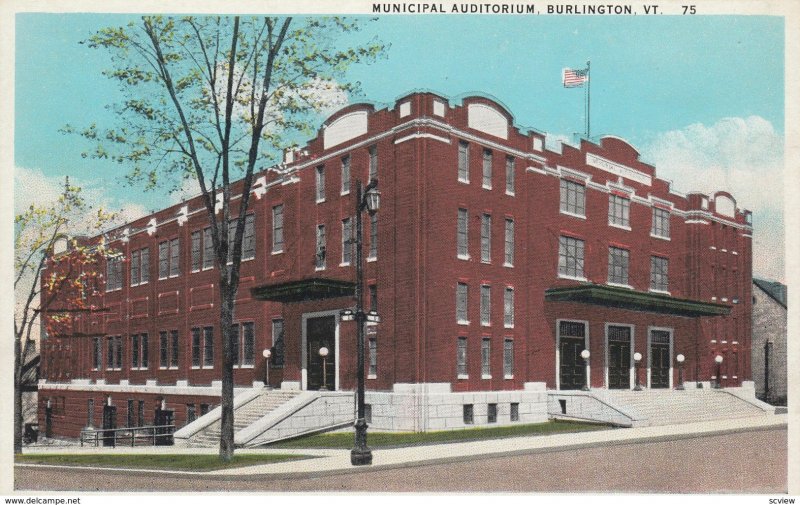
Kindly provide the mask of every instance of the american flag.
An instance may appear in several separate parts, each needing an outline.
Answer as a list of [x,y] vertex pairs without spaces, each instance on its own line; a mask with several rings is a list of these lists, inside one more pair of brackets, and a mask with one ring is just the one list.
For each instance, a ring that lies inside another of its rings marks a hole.
[[589,78],[588,73],[588,69],[582,69],[578,70],[565,68],[563,70],[563,84],[565,88],[576,87],[581,87]]

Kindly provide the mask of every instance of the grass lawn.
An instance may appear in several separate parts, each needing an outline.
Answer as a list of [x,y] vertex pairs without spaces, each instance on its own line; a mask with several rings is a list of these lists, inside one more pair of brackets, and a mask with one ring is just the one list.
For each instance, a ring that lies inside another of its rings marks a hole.
[[216,454],[158,454],[154,455],[144,454],[24,454],[15,456],[16,463],[26,463],[102,467],[145,469],[160,469],[198,471],[206,471],[287,461],[306,458],[308,456],[281,454],[235,454],[231,463],[223,463]]
[[[544,423],[485,428],[473,428],[460,430],[442,431],[436,431],[421,433],[405,432],[401,433],[385,432],[369,432],[368,437],[368,444],[369,448],[386,447],[398,447],[416,445],[479,440],[523,436],[542,435],[610,429],[605,425],[555,420]],[[353,433],[341,433],[320,434],[277,443],[268,445],[271,448],[353,448]]]

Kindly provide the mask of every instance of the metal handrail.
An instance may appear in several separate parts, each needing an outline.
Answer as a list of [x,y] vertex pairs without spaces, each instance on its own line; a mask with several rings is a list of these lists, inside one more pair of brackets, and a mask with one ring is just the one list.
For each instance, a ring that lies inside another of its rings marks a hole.
[[[111,435],[113,441],[113,445],[116,446],[118,440],[125,440],[129,438],[131,447],[136,446],[136,440],[152,440],[152,445],[155,445],[159,437],[172,437],[176,427],[173,423],[169,425],[160,425],[109,429],[89,427],[81,429],[80,440],[80,445],[83,446],[85,442],[90,442],[97,448],[101,440],[106,440]],[[160,434],[158,430],[166,430]]]

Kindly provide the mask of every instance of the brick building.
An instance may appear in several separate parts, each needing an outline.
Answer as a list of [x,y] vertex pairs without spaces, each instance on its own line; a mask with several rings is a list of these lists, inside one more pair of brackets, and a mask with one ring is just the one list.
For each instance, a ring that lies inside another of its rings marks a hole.
[[756,395],[768,402],[785,406],[787,398],[787,286],[778,282],[761,279],[753,279],[752,338],[752,377],[755,384]]
[[[352,306],[355,255],[350,244],[356,182],[378,178],[382,209],[364,224],[366,304],[380,314],[381,322],[368,328],[367,390],[373,395],[408,394],[462,398],[471,392],[477,415],[490,422],[493,416],[512,422],[528,411],[520,391],[537,392],[542,405],[545,390],[581,389],[588,373],[591,388],[631,389],[636,384],[634,355],[642,354],[639,380],[645,388],[671,388],[677,384],[676,355],[685,355],[685,379],[700,384],[718,380],[731,387],[750,379],[751,217],[727,192],[678,194],[626,141],[610,136],[556,152],[545,149],[543,132],[517,128],[510,112],[496,100],[478,95],[452,100],[426,91],[401,97],[391,109],[356,103],[333,114],[305,148],[285,154],[284,163],[256,174],[245,233],[236,318],[239,335],[235,381],[239,392],[262,385],[266,370],[262,350],[272,348],[268,383],[286,390],[354,390],[355,325],[340,321],[339,311]],[[74,437],[83,426],[98,423],[102,404],[116,405],[119,425],[150,424],[157,407],[173,411],[176,424],[185,425],[218,403],[221,360],[217,282],[210,249],[206,211],[197,197],[107,232],[104,240],[122,254],[108,262],[105,281],[94,305],[104,310],[76,315],[72,330],[43,340],[40,423],[49,417],[54,434]],[[414,430],[440,426],[425,420],[413,423]],[[330,350],[324,368],[318,352],[323,345]],[[719,380],[714,357],[723,356]],[[584,349],[591,351],[587,364],[579,355]]]

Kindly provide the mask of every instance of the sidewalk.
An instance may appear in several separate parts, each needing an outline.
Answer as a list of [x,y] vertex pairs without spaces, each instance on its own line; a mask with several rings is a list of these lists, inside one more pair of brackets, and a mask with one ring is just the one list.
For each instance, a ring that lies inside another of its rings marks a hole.
[[[385,469],[470,459],[540,452],[549,452],[613,444],[621,444],[685,438],[724,433],[778,428],[787,425],[789,418],[785,415],[770,416],[672,425],[522,437],[386,449],[373,449],[373,464],[369,467],[353,467],[350,463],[349,450],[337,449],[237,449],[238,454],[258,453],[303,454],[315,457],[308,459],[211,471],[201,473],[204,477],[225,476],[238,476],[244,478],[260,476],[286,477],[297,476],[308,477],[321,474],[354,472],[372,469]],[[217,448],[137,447],[120,447],[112,449],[76,447],[74,452],[87,453],[97,452],[123,454],[137,453],[154,454],[205,453],[216,454]],[[198,476],[198,472],[156,470],[98,469],[107,472],[127,472]],[[26,449],[27,453],[64,452],[65,447],[41,448]]]

